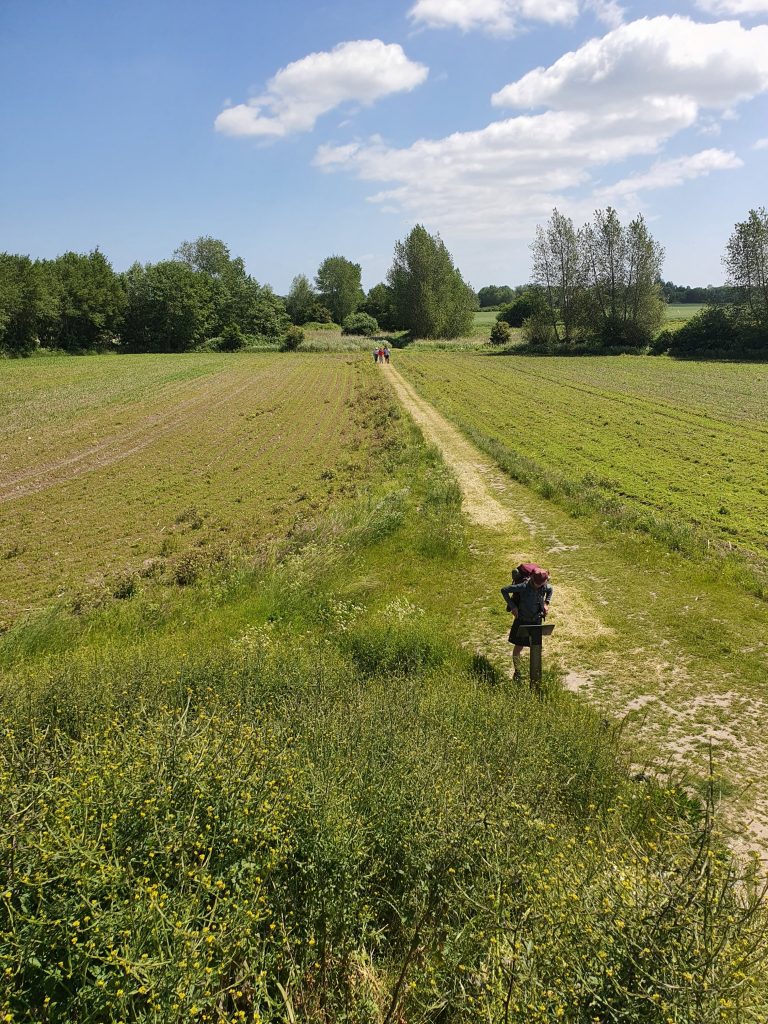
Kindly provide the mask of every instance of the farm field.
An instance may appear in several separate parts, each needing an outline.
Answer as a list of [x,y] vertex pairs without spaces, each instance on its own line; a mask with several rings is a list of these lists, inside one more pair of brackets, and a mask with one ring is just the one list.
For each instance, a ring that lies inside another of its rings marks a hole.
[[765,470],[768,447],[768,375],[763,368],[736,364],[681,363],[659,358],[530,358],[457,353],[447,360],[430,353],[405,352],[397,364],[428,400],[452,420],[493,444],[499,444],[515,456],[528,481],[560,479],[559,486],[582,488],[597,500],[619,502],[633,514],[636,525],[662,535],[666,529],[673,546],[688,543],[685,531],[691,528],[721,544],[735,547],[760,563],[768,559],[768,481]]
[[354,472],[366,441],[359,419],[362,396],[360,366],[343,356],[227,355],[55,358],[4,364],[0,386],[0,622],[7,622],[64,592],[134,569],[151,573],[193,550],[202,553],[284,532],[296,518],[314,513]]
[[[630,772],[622,738],[588,702],[561,687],[559,673],[547,672],[544,700],[511,683],[496,649],[507,621],[496,590],[519,547],[535,557],[568,517],[518,484],[500,485],[507,526],[491,528],[467,514],[455,479],[397,406],[389,389],[394,367],[290,356],[220,361],[221,374],[250,374],[252,403],[269,394],[286,408],[286,433],[309,447],[305,426],[317,403],[302,390],[297,374],[313,379],[345,425],[366,437],[353,481],[271,528],[281,539],[267,559],[241,547],[186,582],[144,577],[135,590],[76,611],[66,604],[19,622],[0,641],[0,1015],[11,1019],[278,1024],[287,1021],[409,1022],[508,1020],[514,1024],[577,1023],[595,1016],[645,1024],[651,1002],[682,1022],[701,1011],[731,1024],[764,1019],[767,1001],[763,971],[768,924],[746,869],[731,863],[710,817],[682,790]],[[546,557],[558,576],[558,658],[589,650],[598,660],[620,645],[617,633],[585,629],[602,612],[588,594],[579,609],[574,558],[592,556],[576,528],[576,542]],[[46,377],[51,406],[66,425],[68,408],[89,384],[74,375],[66,396]],[[167,358],[158,369],[161,383],[172,370],[206,380],[208,359]],[[140,405],[168,385],[156,382],[128,402],[122,382],[111,404]],[[274,478],[251,498],[251,511],[281,486]],[[538,526],[529,536],[515,510],[524,505]],[[601,564],[618,573],[617,553],[605,544]],[[630,579],[623,616],[639,607]],[[288,458],[277,463],[289,480],[301,475]],[[679,605],[682,591],[671,578],[664,585]],[[99,503],[108,537],[112,510]],[[524,948],[524,968],[508,971]],[[82,477],[100,493],[96,472]],[[627,963],[640,980],[624,980]]]
[[679,303],[677,304],[672,303],[665,305],[666,321],[682,320],[684,321],[689,319],[706,307],[704,303]]

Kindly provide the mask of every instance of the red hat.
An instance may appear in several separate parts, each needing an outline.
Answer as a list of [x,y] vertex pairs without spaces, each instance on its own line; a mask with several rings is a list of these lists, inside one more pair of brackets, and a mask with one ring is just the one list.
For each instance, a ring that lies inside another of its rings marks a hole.
[[540,585],[546,583],[549,578],[549,574],[546,570],[540,569],[532,574],[531,578],[535,585]]

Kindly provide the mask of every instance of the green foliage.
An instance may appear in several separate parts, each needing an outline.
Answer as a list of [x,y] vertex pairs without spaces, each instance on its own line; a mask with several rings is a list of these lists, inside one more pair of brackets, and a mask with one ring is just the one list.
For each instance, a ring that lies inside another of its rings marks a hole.
[[193,269],[185,263],[174,260],[145,265],[135,264],[122,276],[127,297],[121,343],[130,352],[180,352],[196,348],[212,333],[214,317],[214,301],[211,280],[207,275]]
[[382,330],[397,330],[398,326],[393,306],[393,296],[391,288],[386,283],[379,283],[370,289],[360,309],[374,318]]
[[311,322],[322,324],[333,325],[333,317],[331,311],[324,305],[316,301],[311,308]]
[[546,311],[546,297],[540,288],[531,288],[523,291],[499,312],[497,320],[507,324],[511,327],[522,327],[525,320],[534,315]]
[[750,211],[746,221],[737,223],[729,240],[723,262],[727,270],[730,284],[735,287],[751,323],[761,330],[764,337],[768,336],[768,211],[763,207]]
[[[538,226],[533,244],[533,279],[541,288],[546,301],[545,308],[553,336],[552,347],[573,345],[577,340],[608,349],[637,350],[647,348],[663,323],[665,308],[659,283],[664,251],[650,235],[642,215],[623,226],[615,210],[609,207],[595,212],[594,220],[577,233],[571,220],[555,210],[546,227]],[[538,349],[544,349],[543,322],[535,310],[532,316],[539,338]]]
[[280,338],[289,322],[283,303],[268,286],[262,286],[246,273],[244,263],[240,257],[232,258],[228,248],[222,241],[208,237],[202,237],[192,242],[183,242],[174,255],[177,260],[200,275],[207,284],[210,297],[210,322],[208,326],[209,335],[220,335],[229,324],[237,325],[244,333],[257,336],[268,342],[275,342]]
[[468,334],[471,328],[476,299],[474,292],[465,283],[440,237],[430,235],[423,226],[417,224],[403,242],[396,243],[393,263],[388,275],[396,321],[400,327],[409,331],[413,337],[432,338],[455,338]]
[[294,277],[290,290],[285,302],[287,312],[294,324],[302,325],[314,319],[314,308],[317,304],[317,296],[308,278],[304,274]]
[[[361,266],[341,256],[330,256],[321,263],[316,276],[315,285],[321,301],[329,310],[334,322],[341,324],[346,316],[355,311],[363,300],[364,296],[361,285]],[[320,319],[313,314],[312,319]]]
[[485,286],[477,292],[479,305],[481,309],[488,307],[500,306],[511,303],[515,297],[515,290],[509,286]]
[[349,335],[360,335],[370,337],[379,333],[379,325],[375,318],[364,312],[350,313],[344,320],[342,324],[342,334]]
[[750,358],[761,359],[768,356],[768,331],[756,324],[749,311],[745,307],[711,306],[703,309],[675,331],[663,331],[654,341],[652,350],[655,354],[668,353],[676,357],[730,358]]
[[291,324],[286,330],[280,346],[282,351],[296,351],[302,346],[305,340],[305,331],[300,327]]
[[489,341],[491,345],[498,346],[508,345],[511,340],[511,333],[509,324],[503,320],[497,320],[493,325],[490,335]]
[[120,280],[102,253],[96,250],[87,255],[68,252],[54,260],[41,262],[40,266],[48,295],[44,315],[40,316],[39,333],[41,343],[47,347],[76,352],[98,349],[113,340],[120,328],[125,301],[125,297]]
[[31,354],[37,346],[38,324],[45,300],[45,293],[39,264],[33,263],[29,257],[4,253],[0,253],[0,352],[15,356],[25,356]]
[[246,343],[246,339],[239,327],[235,324],[229,324],[222,332],[217,343],[216,347],[218,351],[229,352],[238,351],[245,347]]

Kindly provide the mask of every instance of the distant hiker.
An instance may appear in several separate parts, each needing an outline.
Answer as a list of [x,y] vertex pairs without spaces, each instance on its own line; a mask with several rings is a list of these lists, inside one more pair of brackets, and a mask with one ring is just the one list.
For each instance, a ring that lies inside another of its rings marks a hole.
[[383,350],[384,359],[386,364],[389,364],[390,360],[390,351],[389,349],[386,345]]
[[522,563],[513,572],[513,583],[500,589],[507,605],[507,610],[513,614],[514,620],[508,639],[513,645],[514,680],[521,680],[521,658],[523,647],[531,647],[528,638],[517,643],[517,635],[521,626],[542,623],[547,614],[554,590],[549,582],[549,573],[534,563]]
[[378,347],[377,347],[373,349],[373,355],[374,363],[378,363],[379,357],[379,351]]
[[384,362],[384,349],[380,347],[378,350],[378,359],[379,363],[383,364]]

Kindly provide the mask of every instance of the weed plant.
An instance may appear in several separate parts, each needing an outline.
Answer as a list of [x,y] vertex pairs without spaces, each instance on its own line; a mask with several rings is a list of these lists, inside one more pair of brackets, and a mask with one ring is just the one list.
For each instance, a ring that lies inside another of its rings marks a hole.
[[[185,586],[149,579],[129,595],[78,615],[63,609],[11,631],[4,640],[0,758],[0,1019],[10,1022],[378,1022],[612,1022],[652,1024],[765,1020],[766,921],[756,874],[733,860],[719,841],[711,798],[695,803],[674,788],[630,778],[612,732],[587,706],[548,679],[545,700],[509,683],[496,665],[465,649],[452,633],[444,595],[459,587],[469,552],[455,482],[384,400],[370,409],[380,471],[353,498],[315,521],[298,521],[289,538],[250,557],[238,553]],[[405,585],[412,578],[432,581],[420,591]]]

